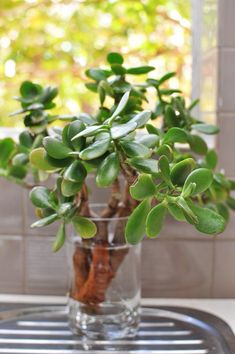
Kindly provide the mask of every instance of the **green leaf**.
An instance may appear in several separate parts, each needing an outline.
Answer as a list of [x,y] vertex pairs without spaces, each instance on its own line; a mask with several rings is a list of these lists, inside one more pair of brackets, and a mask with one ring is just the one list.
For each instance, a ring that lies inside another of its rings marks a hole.
[[85,72],[88,77],[91,78],[96,81],[107,80],[105,79],[109,76],[106,71],[101,69],[96,68],[92,68],[87,70],[85,71],[87,72]]
[[226,203],[229,207],[231,209],[235,211],[235,198],[234,198],[230,196],[229,196],[226,201]]
[[74,195],[81,190],[83,183],[84,182],[78,182],[76,183],[66,180],[63,179],[61,185],[61,191],[64,197],[69,197]]
[[97,232],[97,228],[94,222],[91,220],[87,218],[79,216],[77,216],[72,219],[74,227],[79,236],[80,236],[85,239],[87,239],[91,238],[95,236]]
[[174,203],[169,203],[167,206],[169,212],[175,220],[180,221],[186,221],[184,214],[181,208]]
[[159,91],[161,95],[168,95],[166,96],[171,95],[174,93],[182,93],[182,91],[178,89],[163,89],[159,90]]
[[190,105],[188,108],[189,111],[191,111],[195,106],[199,104],[200,100],[201,99],[195,99]]
[[58,216],[62,218],[66,218],[70,216],[71,212],[73,209],[73,204],[68,202],[64,203],[60,204],[60,205],[57,211]]
[[157,146],[155,145],[157,145],[159,141],[159,137],[157,135],[153,134],[149,134],[147,135],[143,135],[139,137],[138,138],[138,143],[142,144],[148,147],[149,148],[153,148]]
[[182,193],[183,192],[184,193],[187,188],[191,183],[195,183],[196,185],[196,187],[193,192],[192,195],[193,196],[195,195],[203,192],[209,188],[213,181],[213,175],[211,171],[211,170],[204,168],[199,168],[197,169],[196,169],[189,174],[184,184]]
[[55,241],[54,241],[52,249],[53,249],[53,252],[55,252],[59,251],[64,244],[66,238],[65,225],[63,222],[59,227],[59,229],[58,229]]
[[170,168],[168,158],[164,155],[162,156],[161,156],[158,162],[158,164],[161,174],[162,179],[165,181],[168,186],[173,187],[171,180],[170,173]]
[[165,121],[168,127],[177,127],[179,125],[179,121],[180,121],[171,105],[166,105],[165,108],[164,115]]
[[123,111],[127,104],[129,99],[130,91],[127,91],[122,97],[118,105],[112,115],[109,119],[109,120],[113,120],[115,118]]
[[194,192],[197,186],[196,183],[189,183],[187,187],[182,190],[181,195],[183,198],[187,198],[194,195]]
[[137,180],[130,188],[130,193],[133,199],[138,200],[142,200],[146,198],[153,197],[155,193],[156,189],[156,188],[151,176],[147,174],[143,174],[139,176]]
[[125,230],[125,236],[127,243],[132,244],[136,244],[140,242],[143,238],[145,233],[145,229],[146,221],[148,214],[151,208],[151,199],[145,199],[136,207],[128,219],[127,224]]
[[113,64],[112,63],[111,68],[114,74],[119,75],[125,75],[126,71],[126,70],[122,65],[118,64]]
[[42,87],[39,85],[33,83],[29,81],[25,81],[21,84],[20,88],[20,92],[23,97],[28,98],[32,98],[40,94],[42,90]]
[[71,151],[71,149],[69,148],[62,142],[57,139],[50,137],[45,137],[43,140],[43,144],[49,156],[50,156],[56,159],[63,159],[69,156],[69,154]]
[[87,172],[85,168],[81,162],[77,160],[76,159],[65,171],[63,177],[66,180],[73,182],[83,182],[87,175]]
[[229,210],[227,206],[223,203],[219,203],[215,205],[217,206],[216,207],[217,209],[219,214],[223,217],[226,222],[227,223],[228,223],[230,215],[229,214]]
[[50,215],[35,222],[31,225],[32,228],[37,227],[47,226],[48,225],[52,223],[58,219],[58,215],[57,214],[54,214]]
[[198,221],[196,214],[194,212],[189,206],[185,199],[181,196],[180,196],[176,198],[176,205],[181,208],[187,220],[191,223],[196,224]]
[[156,153],[160,156],[161,156],[165,155],[170,163],[173,159],[173,151],[172,149],[169,145],[165,144],[164,144],[160,146],[156,151]]
[[215,169],[217,165],[218,160],[218,156],[215,150],[209,150],[206,155],[205,159],[207,167],[211,169]]
[[128,162],[131,166],[135,167],[139,172],[141,172],[149,174],[156,174],[159,172],[158,167],[158,162],[154,159],[145,159],[137,157],[134,158],[130,159],[129,158]]
[[27,174],[27,168],[24,166],[14,166],[14,165],[10,167],[9,171],[9,175],[16,178],[20,179],[24,179]]
[[139,113],[131,119],[131,122],[135,122],[137,124],[137,128],[143,127],[148,121],[150,119],[151,115],[151,111],[143,111]]
[[124,60],[121,54],[120,54],[116,52],[110,52],[107,56],[107,61],[111,64],[123,64]]
[[135,122],[130,121],[124,124],[121,124],[113,126],[110,131],[111,131],[111,135],[114,140],[125,136],[136,129],[137,127],[137,123]]
[[74,136],[72,136],[74,137],[70,140],[73,141],[78,138],[81,137],[85,137],[92,136],[102,128],[106,128],[108,126],[96,125],[92,125],[94,126],[90,126],[80,132]]
[[163,133],[161,129],[154,126],[150,124],[146,124],[146,128],[149,134],[154,134],[160,137],[161,137]]
[[177,143],[175,142],[182,143],[187,143],[188,141],[188,133],[184,130],[180,128],[175,127],[171,127],[166,133],[163,139],[163,143],[165,144],[172,143]]
[[80,152],[79,157],[83,160],[91,160],[97,158],[101,156],[109,149],[110,143],[110,139],[106,139],[104,140],[98,140],[96,141],[85,149]]
[[208,148],[206,143],[200,136],[196,135],[190,135],[189,138],[189,144],[192,150],[193,151],[198,154],[201,155],[205,155],[207,152]]
[[120,143],[122,148],[127,156],[130,157],[150,157],[151,153],[151,152],[145,145],[137,143],[138,142],[128,141],[121,141]]
[[207,234],[218,234],[223,232],[225,228],[226,224],[224,218],[220,215],[214,211],[208,208],[203,208],[193,204],[192,202],[188,202],[190,207],[193,212],[197,217],[198,221],[195,225],[196,229],[201,232]]
[[15,166],[19,166],[26,165],[28,163],[29,159],[27,154],[23,153],[19,153],[15,155],[12,160],[12,164]]
[[176,75],[176,72],[170,72],[168,73],[163,76],[158,80],[158,84],[161,85],[163,83]]
[[219,128],[217,126],[208,124],[200,123],[198,124],[196,124],[192,125],[192,129],[194,129],[202,133],[209,135],[211,135],[219,133]]
[[174,185],[183,185],[186,179],[189,174],[196,166],[195,160],[191,158],[187,158],[175,164],[172,169],[170,175],[172,181]]
[[5,138],[1,140],[0,141],[0,167],[5,168],[6,168],[9,160],[15,148],[15,144],[13,139],[9,138]]
[[32,151],[29,156],[30,160],[30,162],[32,165],[33,166],[40,170],[47,171],[55,171],[56,169],[55,167],[50,164],[47,160],[46,156],[46,152],[44,148],[37,148]]
[[127,70],[127,74],[133,75],[137,75],[146,74],[156,69],[154,68],[156,67],[150,66],[138,66],[140,67],[135,67],[128,69]]
[[[84,144],[84,138],[82,137],[73,139],[76,135],[85,130],[85,124],[79,120],[75,120],[66,126],[64,129],[67,127],[67,139],[66,139],[68,146],[70,146],[78,151],[79,151],[83,148]],[[65,141],[64,142],[65,144]]]
[[116,152],[113,152],[105,158],[100,166],[99,166],[96,177],[96,182],[99,187],[106,187],[112,184],[115,180],[119,174],[120,168],[119,160]]
[[72,163],[73,159],[72,157],[68,157],[64,159],[57,159],[53,158],[46,153],[45,154],[45,158],[48,163],[55,168],[61,168],[66,167]]
[[33,204],[35,206],[39,208],[52,208],[52,206],[50,202],[49,201],[50,190],[47,188],[43,186],[37,186],[32,189],[29,196],[31,201]]
[[20,133],[19,137],[19,141],[21,145],[29,149],[32,147],[33,142],[33,138],[31,134],[27,131],[24,131]]
[[160,203],[152,209],[149,213],[147,217],[146,224],[146,232],[148,237],[150,238],[154,238],[159,235],[160,232],[163,226],[167,210],[166,206],[162,203]]

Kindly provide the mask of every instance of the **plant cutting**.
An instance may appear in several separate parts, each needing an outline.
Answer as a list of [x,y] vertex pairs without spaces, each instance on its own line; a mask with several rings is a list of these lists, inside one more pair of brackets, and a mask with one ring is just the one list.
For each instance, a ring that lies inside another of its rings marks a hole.
[[[62,116],[49,113],[55,106],[54,100],[58,93],[57,88],[45,87],[25,80],[20,87],[20,96],[16,98],[21,103],[21,109],[11,115],[21,115],[26,129],[21,132],[17,142],[10,138],[0,140],[0,174],[6,178],[30,189],[30,197],[39,219],[31,226],[36,228],[58,222],[58,230],[53,246],[53,251],[59,251],[67,238],[71,253],[71,281],[69,298],[70,320],[73,331],[91,336],[118,337],[135,334],[139,317],[139,245],[144,238],[157,238],[161,232],[168,214],[179,222],[189,223],[201,233],[213,235],[223,232],[229,219],[229,209],[235,209],[235,201],[230,194],[235,187],[233,182],[225,177],[224,172],[216,170],[218,157],[215,150],[208,147],[203,135],[218,134],[218,126],[208,124],[193,117],[192,110],[198,103],[198,99],[187,105],[181,90],[169,88],[168,81],[176,74],[171,72],[157,79],[152,66],[126,67],[123,56],[114,52],[107,56],[108,68],[93,68],[86,71],[89,81],[84,85],[98,96],[99,108],[94,114],[83,113]],[[109,197],[105,205],[93,206],[89,199],[92,193],[89,180],[95,180],[97,188],[109,190]],[[53,175],[54,187],[49,189],[44,182]],[[154,94],[154,108],[150,104],[148,98]]]

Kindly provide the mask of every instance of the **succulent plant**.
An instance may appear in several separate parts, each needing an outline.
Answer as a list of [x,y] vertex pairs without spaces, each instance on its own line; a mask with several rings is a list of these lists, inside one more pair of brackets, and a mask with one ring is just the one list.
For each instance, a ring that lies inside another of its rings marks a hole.
[[[226,178],[223,172],[216,170],[218,157],[215,150],[208,147],[203,135],[217,134],[219,130],[217,126],[208,124],[193,117],[192,110],[198,103],[197,99],[188,106],[180,90],[169,88],[168,80],[176,74],[171,72],[158,79],[149,75],[155,68],[151,66],[143,66],[128,68],[124,65],[124,58],[118,53],[110,53],[107,57],[108,69],[94,68],[85,71],[90,80],[85,84],[87,88],[97,94],[99,99],[99,108],[95,114],[82,113],[64,116],[48,114],[55,106],[54,100],[58,93],[56,88],[41,86],[30,81],[23,82],[20,88],[20,97],[15,98],[20,102],[22,109],[11,115],[22,114],[26,129],[22,131],[17,142],[10,138],[5,138],[0,141],[0,175],[32,189],[29,195],[40,219],[31,226],[42,227],[60,219],[60,224],[53,248],[57,252],[65,241],[66,225],[71,223],[83,239],[98,237],[97,226],[90,218],[93,214],[89,201],[89,194],[86,181],[88,175],[93,175],[98,188],[111,188],[110,198],[100,217],[129,216],[125,231],[125,238],[128,243],[135,244],[141,241],[145,235],[150,238],[156,238],[162,230],[167,213],[180,222],[188,222],[199,231],[206,234],[217,234],[223,232],[229,217],[229,209],[235,209],[235,201],[230,194],[234,187],[234,183]],[[50,189],[42,184],[51,175],[55,175],[54,187]],[[145,79],[148,73],[148,78],[142,82],[135,83],[133,77],[142,75]],[[148,97],[153,95],[154,90],[155,107],[149,107]],[[120,175],[124,180],[124,193],[120,188]],[[55,127],[56,120],[64,122],[63,126]],[[107,237],[105,233],[101,237],[104,242]]]

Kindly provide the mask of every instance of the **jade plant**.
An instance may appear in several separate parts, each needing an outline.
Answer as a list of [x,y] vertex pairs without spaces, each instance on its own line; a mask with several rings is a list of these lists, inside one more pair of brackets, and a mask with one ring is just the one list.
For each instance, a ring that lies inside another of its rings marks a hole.
[[[95,214],[89,201],[89,189],[87,185],[87,177],[92,175],[98,188],[110,188],[110,198],[98,217],[106,218],[129,216],[123,233],[118,226],[112,242],[117,243],[125,241],[135,245],[145,237],[154,238],[159,235],[169,213],[176,221],[189,223],[200,232],[207,234],[218,234],[224,231],[229,218],[229,209],[235,209],[235,200],[230,196],[235,184],[225,177],[223,172],[217,170],[217,155],[215,149],[209,149],[203,136],[219,133],[218,127],[193,118],[192,110],[198,103],[197,99],[188,106],[180,90],[169,88],[168,82],[176,73],[171,72],[158,79],[151,72],[155,70],[153,66],[125,67],[122,55],[112,52],[107,57],[108,68],[93,68],[86,71],[89,81],[84,85],[98,96],[99,108],[95,114],[82,113],[62,116],[49,113],[55,106],[54,100],[58,93],[56,88],[46,87],[27,81],[23,82],[20,88],[20,96],[15,98],[21,103],[21,109],[11,115],[21,115],[26,129],[21,132],[17,142],[10,138],[0,140],[0,174],[8,179],[21,184],[30,189],[30,198],[36,209],[36,215],[40,218],[31,227],[42,227],[59,220],[59,225],[53,248],[57,252],[62,246],[66,238],[66,225],[72,224],[76,232],[87,242],[95,242],[100,245],[108,242],[107,224],[92,220]],[[54,188],[45,187],[45,179],[54,174]],[[156,103],[151,108],[148,100],[149,96]],[[92,298],[92,303],[102,301],[103,295],[97,299]],[[88,295],[83,292],[83,301],[88,301]],[[145,77],[143,81],[135,80],[135,76]],[[80,260],[85,262],[85,254]],[[63,122],[58,127],[57,121]]]

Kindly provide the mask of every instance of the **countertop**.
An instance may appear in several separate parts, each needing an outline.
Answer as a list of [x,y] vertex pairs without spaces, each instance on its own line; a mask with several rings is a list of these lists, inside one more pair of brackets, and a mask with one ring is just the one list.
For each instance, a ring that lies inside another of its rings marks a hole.
[[[164,306],[162,305],[171,306],[179,306],[192,308],[197,309],[211,313],[219,317],[228,323],[232,329],[235,334],[235,299],[173,299],[175,298],[167,299],[163,299],[159,298],[155,299],[148,299],[144,298],[146,299],[142,299],[142,304],[147,305]],[[66,297],[48,296],[22,295],[0,294],[0,304],[8,303],[29,304],[45,303],[46,304],[66,304]]]

